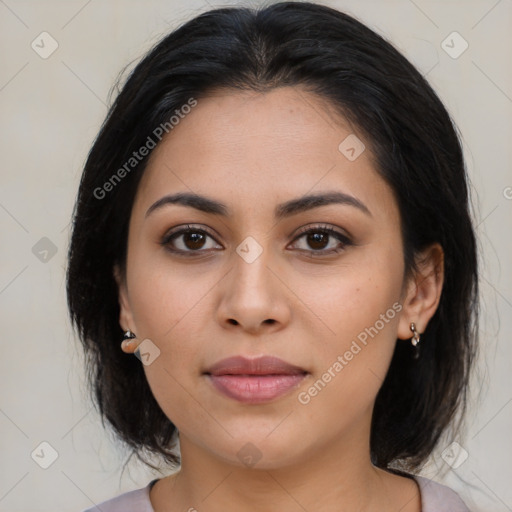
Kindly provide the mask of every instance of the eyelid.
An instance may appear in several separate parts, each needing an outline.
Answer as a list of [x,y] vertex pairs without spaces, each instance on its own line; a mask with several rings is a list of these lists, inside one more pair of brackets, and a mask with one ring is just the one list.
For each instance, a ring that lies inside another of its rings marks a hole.
[[191,231],[204,232],[213,238],[218,243],[219,243],[216,239],[217,235],[212,232],[213,231],[208,228],[202,225],[189,223],[177,226],[176,226],[165,233],[163,237],[164,239],[168,239],[173,236],[177,234],[181,234],[184,232]]
[[[164,246],[168,244],[174,236],[180,236],[188,232],[200,232],[204,233],[214,240],[217,245],[222,245],[217,239],[217,235],[213,233],[210,229],[198,224],[182,224],[171,229],[164,234],[159,243]],[[199,251],[181,251],[178,249],[174,252],[201,252]]]
[[311,224],[304,226],[299,229],[295,235],[295,239],[300,236],[311,231],[317,230],[320,231],[325,231],[337,234],[344,238],[348,241],[352,241],[352,235],[348,231],[343,229],[339,227],[336,227],[330,224],[320,223],[315,224]]
[[315,255],[322,256],[328,256],[333,254],[342,252],[346,247],[356,245],[353,241],[353,237],[340,228],[335,228],[334,226],[326,224],[315,224],[305,226],[299,229],[291,243],[292,244],[303,237],[305,235],[311,233],[322,232],[326,233],[330,237],[335,238],[342,244],[342,248],[314,250],[310,249],[303,249],[302,251]]

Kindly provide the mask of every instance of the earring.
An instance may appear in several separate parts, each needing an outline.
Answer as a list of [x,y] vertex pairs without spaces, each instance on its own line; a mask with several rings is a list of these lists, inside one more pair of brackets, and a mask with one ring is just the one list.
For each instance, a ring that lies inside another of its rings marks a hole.
[[131,348],[132,344],[134,343],[133,338],[134,340],[137,336],[128,329],[124,334],[122,344],[121,342],[121,347],[125,352],[126,350],[125,349]]
[[419,355],[419,347],[418,345],[420,341],[420,336],[416,329],[415,323],[411,322],[410,327],[411,332],[412,331],[413,335],[411,339],[411,344],[412,344],[414,348],[414,352],[413,357],[414,359],[418,359]]

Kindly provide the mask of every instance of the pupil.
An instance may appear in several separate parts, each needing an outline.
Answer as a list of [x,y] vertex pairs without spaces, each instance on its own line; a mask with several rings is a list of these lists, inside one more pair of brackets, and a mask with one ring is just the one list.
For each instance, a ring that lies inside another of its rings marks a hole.
[[[313,233],[315,234],[310,234],[308,237],[308,242],[312,248],[317,249],[321,249],[325,247],[325,243],[327,238],[327,235],[322,233]],[[317,246],[318,242],[320,245],[320,247]]]
[[203,235],[199,233],[190,233],[185,235],[185,243],[187,247],[193,249],[199,249],[204,241],[204,235]]

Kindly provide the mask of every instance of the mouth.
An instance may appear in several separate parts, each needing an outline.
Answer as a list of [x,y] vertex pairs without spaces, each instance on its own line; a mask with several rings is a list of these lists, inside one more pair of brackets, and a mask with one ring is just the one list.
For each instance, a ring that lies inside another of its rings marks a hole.
[[219,361],[209,368],[204,373],[213,386],[215,390],[230,398],[246,404],[257,404],[271,401],[286,394],[301,383],[308,373],[305,369],[291,364],[272,356],[264,356],[253,359],[249,359],[242,356],[236,356]]

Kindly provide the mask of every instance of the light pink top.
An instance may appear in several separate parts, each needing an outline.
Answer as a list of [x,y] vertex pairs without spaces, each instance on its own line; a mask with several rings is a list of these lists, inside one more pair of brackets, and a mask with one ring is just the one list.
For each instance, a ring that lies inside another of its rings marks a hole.
[[[421,512],[470,512],[462,500],[454,491],[447,487],[424,477],[414,476],[419,485],[421,493]],[[155,512],[150,502],[149,493],[152,486],[159,479],[154,479],[146,486],[142,488],[124,493],[116,497],[100,503],[94,507],[86,509],[82,512]]]

